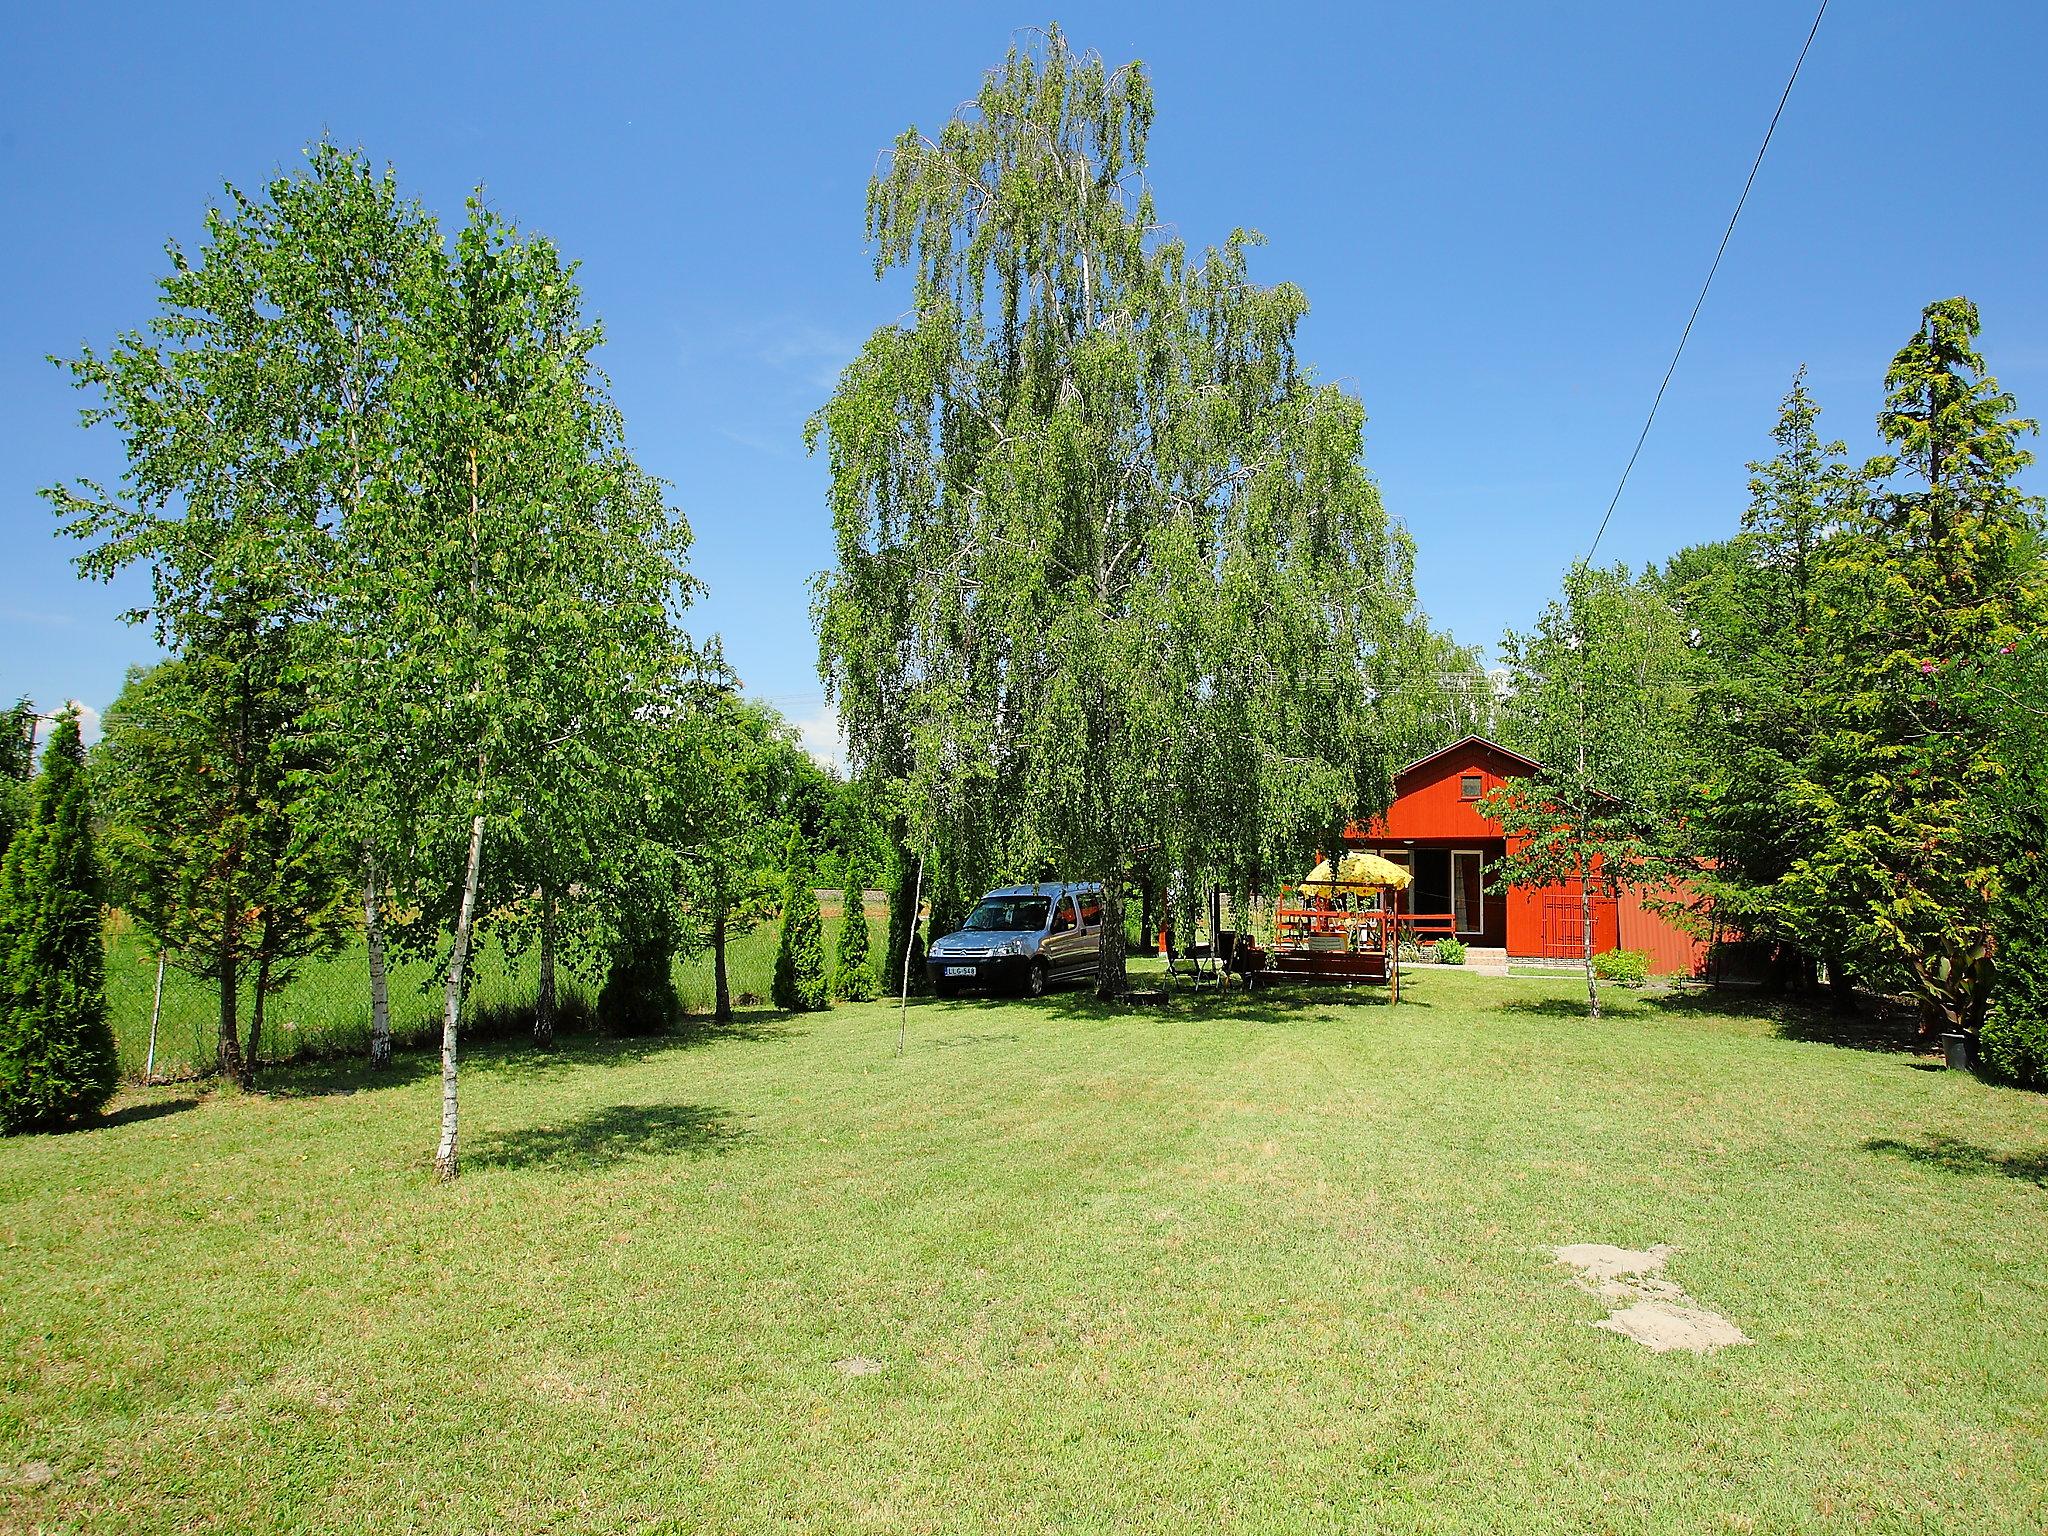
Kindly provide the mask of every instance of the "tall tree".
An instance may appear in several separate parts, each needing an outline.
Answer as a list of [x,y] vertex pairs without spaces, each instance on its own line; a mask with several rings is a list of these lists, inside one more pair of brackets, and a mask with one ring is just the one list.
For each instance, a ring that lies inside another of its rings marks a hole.
[[2002,882],[1994,845],[1971,833],[1972,806],[1999,775],[1996,731],[1946,694],[1940,679],[1954,667],[1976,664],[2023,639],[2042,619],[2045,590],[2040,548],[2042,502],[2021,492],[2015,480],[2033,458],[2017,441],[2035,428],[1987,372],[1975,344],[1981,325],[1975,305],[1960,296],[1927,305],[1919,329],[1892,361],[1877,426],[1893,450],[1865,467],[1874,488],[1867,519],[1827,552],[1828,623],[1840,638],[1827,679],[1810,775],[1798,785],[1798,803],[1818,829],[1814,847],[1797,860],[1786,882],[1815,905],[1832,904],[1867,926],[1921,1008],[1923,1028],[1974,1032],[1982,1023],[1995,973],[1996,910]]
[[86,426],[111,425],[122,437],[127,465],[116,489],[87,480],[45,491],[70,532],[91,546],[78,562],[82,573],[104,579],[138,562],[152,571],[153,602],[129,617],[153,620],[160,642],[195,662],[185,681],[221,754],[222,800],[206,856],[216,869],[213,953],[220,994],[219,1067],[240,1078],[248,1071],[237,1015],[248,930],[268,909],[247,889],[286,839],[274,780],[299,724],[290,676],[302,659],[307,626],[321,608],[336,522],[368,492],[393,441],[387,422],[395,294],[411,290],[405,273],[436,258],[427,221],[359,158],[323,143],[310,150],[305,171],[276,179],[257,197],[228,188],[223,206],[209,210],[196,257],[174,244],[148,329],[126,333],[105,353],[88,350],[64,366],[100,400],[82,413]]
[[1733,542],[1685,552],[1666,567],[1666,586],[1693,636],[1692,701],[1685,733],[1687,780],[1698,790],[1687,810],[1689,831],[1702,857],[1693,879],[1718,920],[1749,939],[1775,945],[1780,979],[1803,976],[1817,961],[1825,965],[1839,1001],[1847,1001],[1847,965],[1867,948],[1862,930],[1835,901],[1816,901],[1811,887],[1787,880],[1792,868],[1817,846],[1818,829],[1797,788],[1814,776],[1813,754],[1834,643],[1826,579],[1829,548],[1862,516],[1863,478],[1844,461],[1842,443],[1821,441],[1816,424],[1820,410],[1806,389],[1803,368],[1783,401],[1773,436],[1778,452],[1768,460],[1750,464],[1750,503]]
[[[497,855],[516,849],[521,818],[551,813],[566,783],[604,794],[614,765],[633,763],[634,730],[659,706],[685,648],[674,618],[693,588],[683,569],[689,530],[624,450],[621,424],[590,361],[601,334],[583,318],[573,273],[548,241],[522,236],[475,199],[451,260],[418,276],[429,288],[413,307],[421,320],[403,336],[394,389],[399,449],[391,473],[345,522],[325,632],[333,697],[326,723],[339,774],[387,812],[399,834],[386,850],[428,917],[446,931],[442,1045],[442,1125],[435,1166],[444,1180],[459,1174],[458,1058],[461,1015],[476,929],[484,914],[490,828],[499,827]],[[530,875],[509,864],[507,890]]]
[[865,907],[865,878],[863,866],[857,853],[849,851],[844,864],[841,929],[835,946],[831,989],[834,996],[847,1001],[868,1001],[875,999],[879,989],[870,950],[871,937]]
[[1143,178],[1154,103],[1142,67],[1109,70],[1051,29],[1037,55],[1018,47],[935,139],[907,130],[867,199],[877,275],[911,269],[911,319],[875,332],[811,424],[811,441],[828,443],[838,565],[819,585],[820,669],[845,721],[856,772],[898,784],[906,844],[940,857],[941,891],[1052,866],[1105,881],[1101,994],[1124,989],[1122,894],[1133,849],[1150,843],[1249,881],[1386,799],[1390,768],[1369,685],[1382,643],[1412,610],[1408,544],[1389,524],[1362,466],[1359,404],[1297,366],[1293,336],[1307,303],[1298,288],[1251,283],[1246,232],[1200,255],[1163,233]]
[[27,822],[0,860],[0,1126],[9,1131],[50,1127],[99,1109],[117,1085],[115,1044],[106,1017],[100,876],[94,849],[91,808],[76,710],[61,713],[43,755]]
[[1547,605],[1532,632],[1504,634],[1500,653],[1511,682],[1505,707],[1507,743],[1539,762],[1540,771],[1509,780],[1480,801],[1483,813],[1500,821],[1508,843],[1495,877],[1503,888],[1570,884],[1578,894],[1589,1017],[1601,1016],[1594,968],[1596,892],[1616,896],[1625,883],[1656,883],[1665,870],[1663,835],[1676,789],[1677,735],[1685,652],[1675,616],[1653,577],[1632,578],[1626,569],[1573,566],[1566,574],[1561,597]]
[[722,689],[703,706],[690,742],[697,758],[692,773],[699,788],[692,841],[687,853],[692,869],[693,914],[714,960],[714,1021],[729,1023],[733,1014],[727,952],[729,943],[778,909],[782,899],[782,869],[786,829],[795,812],[793,788],[805,757],[793,731],[771,707]]

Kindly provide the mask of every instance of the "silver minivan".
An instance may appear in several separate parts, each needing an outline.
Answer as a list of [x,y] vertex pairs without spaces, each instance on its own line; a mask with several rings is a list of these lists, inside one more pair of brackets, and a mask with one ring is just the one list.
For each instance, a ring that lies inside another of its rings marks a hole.
[[944,998],[966,989],[1014,990],[1035,998],[1057,984],[1092,977],[1097,969],[1102,929],[1102,888],[1099,882],[1056,882],[996,889],[983,896],[959,929],[933,941],[927,953],[928,970],[935,992]]

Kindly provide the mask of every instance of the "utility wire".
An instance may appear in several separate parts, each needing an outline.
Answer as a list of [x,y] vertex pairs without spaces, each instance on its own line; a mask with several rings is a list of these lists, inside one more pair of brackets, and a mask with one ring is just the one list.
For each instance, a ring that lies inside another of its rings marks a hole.
[[1731,239],[1737,223],[1829,2],[1821,0],[1807,37],[1797,57],[1702,286],[1689,315],[1672,358],[1655,395],[1644,424],[1594,538],[1581,564],[1590,566],[1641,451]]

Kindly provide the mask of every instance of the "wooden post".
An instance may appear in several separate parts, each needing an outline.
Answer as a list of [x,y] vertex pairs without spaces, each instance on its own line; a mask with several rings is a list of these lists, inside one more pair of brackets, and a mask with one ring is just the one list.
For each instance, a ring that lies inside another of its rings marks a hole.
[[1400,944],[1399,935],[1400,889],[1395,887],[1390,889],[1391,900],[1386,937],[1390,979],[1390,1005],[1398,1005],[1400,998]]

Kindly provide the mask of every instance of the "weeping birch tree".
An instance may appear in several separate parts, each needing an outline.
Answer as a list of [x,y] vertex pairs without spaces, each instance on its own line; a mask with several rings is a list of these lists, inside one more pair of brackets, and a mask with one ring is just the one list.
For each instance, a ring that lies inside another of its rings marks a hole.
[[828,449],[838,565],[817,586],[822,676],[843,717],[856,772],[894,781],[917,849],[945,848],[950,874],[1032,875],[1047,867],[1105,882],[1101,996],[1124,989],[1123,891],[1133,848],[1156,844],[1167,865],[1219,873],[1237,889],[1254,889],[1388,795],[1388,753],[1373,684],[1384,646],[1413,611],[1410,546],[1389,523],[1361,461],[1362,407],[1298,365],[1294,337],[1307,303],[1299,288],[1250,281],[1250,232],[1198,253],[1162,229],[1143,176],[1154,101],[1140,65],[1111,70],[1051,29],[1037,50],[1018,48],[935,138],[908,130],[869,189],[868,225],[878,277],[905,268],[913,286],[909,318],[872,335],[809,428]]

